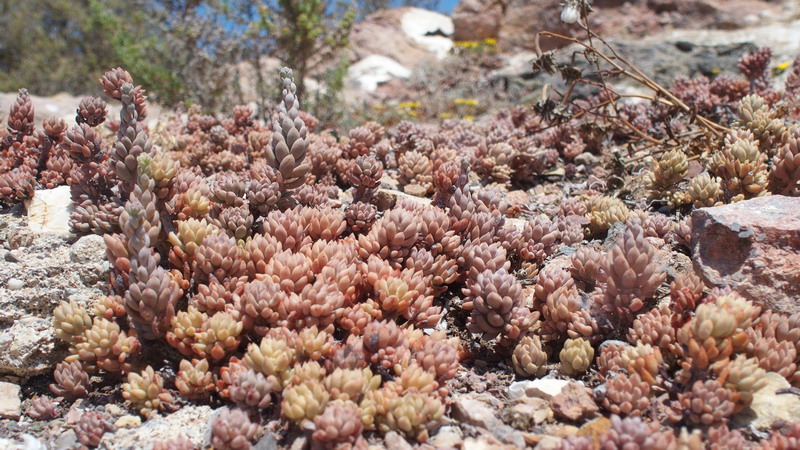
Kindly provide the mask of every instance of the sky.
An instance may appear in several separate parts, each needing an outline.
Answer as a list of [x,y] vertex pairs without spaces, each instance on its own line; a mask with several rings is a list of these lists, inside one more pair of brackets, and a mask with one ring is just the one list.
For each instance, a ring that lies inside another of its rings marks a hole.
[[457,4],[458,4],[459,0],[442,0],[440,4],[439,11],[443,13],[450,14]]

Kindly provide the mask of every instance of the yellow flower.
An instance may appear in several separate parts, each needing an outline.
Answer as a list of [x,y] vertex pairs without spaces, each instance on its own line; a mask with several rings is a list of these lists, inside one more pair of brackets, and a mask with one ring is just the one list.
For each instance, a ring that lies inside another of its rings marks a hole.
[[466,115],[468,116],[464,116],[463,119],[467,121],[474,121],[474,116],[470,115]]
[[453,114],[449,113],[441,113],[437,116],[441,119],[448,119],[453,118]]
[[484,43],[489,46],[493,46],[497,44],[497,39],[493,38],[489,38],[485,39]]
[[722,72],[722,69],[718,67],[715,67],[710,70],[711,74],[716,75]]
[[773,75],[780,75],[790,67],[791,67],[792,63],[791,61],[784,61],[776,66],[773,70]]
[[478,100],[476,99],[470,99],[458,98],[453,100],[454,104],[459,105],[473,106],[477,106],[478,104]]
[[398,110],[399,109],[415,109],[419,107],[421,105],[417,102],[402,102],[397,105]]

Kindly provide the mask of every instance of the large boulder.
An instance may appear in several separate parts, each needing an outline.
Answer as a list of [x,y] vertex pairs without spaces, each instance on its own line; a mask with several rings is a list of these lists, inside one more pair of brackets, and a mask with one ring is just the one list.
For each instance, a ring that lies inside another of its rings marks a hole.
[[[731,30],[761,24],[767,24],[788,16],[781,2],[771,2],[763,0],[651,0],[647,2],[634,2],[619,0],[597,0],[591,3],[594,10],[589,16],[591,29],[607,38],[620,38],[627,37],[640,38],[652,35],[656,32],[671,29],[690,30]],[[456,40],[474,40],[497,37],[502,48],[534,50],[536,33],[545,30],[569,36],[584,38],[586,33],[578,26],[564,24],[560,19],[563,0],[462,0],[453,12]],[[539,44],[543,51],[568,45],[567,40],[542,38]]]
[[454,32],[453,39],[457,41],[471,41],[484,40],[490,38],[497,38],[499,34],[501,22],[505,13],[506,0],[462,0],[455,8],[452,14],[452,18],[454,26]]
[[[408,78],[414,69],[426,63],[435,62],[445,57],[452,47],[453,22],[448,16],[418,8],[407,7],[395,9],[378,11],[353,26],[350,35],[349,57],[351,64],[347,72],[345,96],[351,100],[360,100],[377,92],[381,98],[393,94],[402,95],[397,86],[391,86],[394,81]],[[381,87],[389,86],[389,92],[382,92]]]
[[701,275],[707,284],[720,287],[728,286],[750,300],[774,310],[790,313],[800,312],[800,198],[775,195],[717,207],[697,209],[692,215],[692,256],[696,272]]
[[453,21],[448,17],[434,12],[416,8],[407,7],[376,12],[353,26],[350,36],[351,61],[355,63],[371,55],[380,55],[390,58],[406,68],[413,68],[425,62],[435,61],[445,56],[452,45],[450,38],[453,32]]

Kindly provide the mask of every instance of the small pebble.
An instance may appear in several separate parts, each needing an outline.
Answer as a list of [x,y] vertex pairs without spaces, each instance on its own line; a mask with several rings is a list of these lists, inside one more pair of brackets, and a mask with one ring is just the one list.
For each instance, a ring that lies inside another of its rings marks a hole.
[[14,250],[10,251],[7,251],[4,256],[4,260],[11,262],[18,262],[21,260],[22,256],[21,252],[18,250]]
[[22,280],[14,278],[13,278],[8,281],[8,289],[13,290],[18,290],[23,288],[24,284]]

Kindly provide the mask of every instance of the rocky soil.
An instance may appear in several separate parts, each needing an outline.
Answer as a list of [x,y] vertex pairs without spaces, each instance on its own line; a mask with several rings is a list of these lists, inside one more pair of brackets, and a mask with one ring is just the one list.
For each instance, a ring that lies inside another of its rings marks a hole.
[[[72,403],[59,419],[37,422],[26,415],[35,396],[49,393],[47,385],[52,382],[52,369],[65,356],[65,345],[56,342],[51,321],[52,309],[64,298],[88,307],[102,293],[110,271],[102,238],[95,235],[78,236],[66,230],[58,218],[71,208],[68,199],[51,191],[38,191],[37,196],[51,199],[47,207],[36,201],[27,211],[19,207],[0,214],[0,350],[0,418],[0,447],[11,449],[70,448],[77,444],[74,427],[84,409],[102,408],[112,420],[112,431],[104,435],[101,447],[111,449],[151,448],[153,443],[169,440],[177,429],[198,446],[208,444],[208,422],[217,414],[217,406],[183,404],[174,414],[162,414],[145,422],[124,404],[118,388],[102,388],[88,398]],[[449,419],[428,441],[435,448],[487,449],[556,448],[563,438],[574,435],[599,437],[611,427],[590,387],[598,384],[597,375],[592,370],[577,380],[562,375],[554,365],[542,379],[519,378],[501,361],[480,356],[466,363],[447,387],[451,390]],[[658,258],[672,278],[693,268],[710,282],[729,285],[749,299],[788,313],[798,312],[797,294],[800,247],[800,199],[773,196],[718,207],[698,209],[693,215],[691,257],[664,249]],[[792,388],[783,376],[770,372],[767,385],[755,394],[752,405],[734,416],[732,421],[757,436],[762,435],[776,422],[800,422],[800,397],[784,393]],[[306,436],[266,433],[254,448],[261,449],[288,447],[296,450],[309,445]],[[370,448],[405,449],[414,445],[393,431],[382,438],[376,434],[370,438]],[[563,247],[548,263],[548,267],[556,267],[561,259],[568,267],[571,248]],[[605,249],[611,247],[624,227],[619,223],[602,245]],[[529,194],[535,206],[548,197],[533,190]],[[407,198],[406,194],[389,189],[382,191],[387,195]],[[266,428],[276,430],[280,422],[274,419]],[[661,239],[651,238],[654,245],[665,245]]]
[[[37,191],[33,199],[0,212],[0,449],[78,448],[76,428],[85,411],[103,411],[109,422],[99,447],[111,449],[148,449],[181,433],[196,448],[210,447],[210,424],[225,407],[216,395],[205,404],[183,400],[173,388],[175,361],[183,358],[164,342],[148,345],[141,360],[172,362],[161,373],[176,398],[175,411],[162,411],[146,420],[122,398],[121,378],[112,373],[92,377],[94,388],[88,396],[73,402],[57,397],[58,418],[36,421],[33,400],[50,392],[54,366],[67,355],[67,346],[56,338],[52,322],[53,310],[66,299],[90,310],[107,291],[112,271],[103,237],[76,233],[67,226],[72,204],[69,186]],[[460,339],[466,353],[456,376],[447,381],[446,415],[423,445],[394,432],[365,432],[370,449],[449,448],[468,450],[527,448],[560,449],[568,437],[588,437],[596,445],[613,425],[604,400],[608,385],[595,366],[574,378],[563,374],[558,363],[546,363],[541,377],[522,377],[510,363],[512,357],[463,329],[464,319],[455,312],[439,325]],[[695,272],[709,288],[728,288],[764,309],[790,314],[800,313],[800,197],[774,195],[693,210],[690,222],[667,219],[669,231],[651,233],[641,240],[654,252],[648,264],[666,275],[654,297],[669,301],[669,282]],[[594,2],[605,11],[600,29],[615,30],[627,15],[637,17],[611,41],[657,80],[666,82],[681,74],[733,72],[742,54],[762,45],[772,46],[777,61],[787,60],[800,52],[796,3],[737,0],[729,4],[708,0],[673,2]],[[351,94],[395,99],[409,92],[401,80],[411,78],[414,69],[444,60],[454,40],[500,38],[503,51],[498,56],[500,63],[486,76],[532,82],[532,86],[556,82],[555,78],[533,73],[529,66],[533,54],[525,41],[515,41],[540,25],[530,18],[539,15],[550,24],[551,2],[488,3],[477,0],[462,2],[452,19],[436,14],[408,8],[378,13],[356,27],[350,81]],[[539,176],[535,185],[513,186],[502,195],[522,217],[555,216],[562,201],[581,192],[609,190],[612,174],[610,151],[572,155],[570,162]],[[751,441],[767,438],[781,424],[800,424],[800,397],[784,375],[778,373],[786,365],[765,373],[763,386],[753,393],[750,405],[724,418]],[[308,433],[287,426],[276,407],[270,410],[255,449],[312,448]],[[391,168],[393,176],[384,175],[376,203],[400,198],[430,205],[431,199],[411,196],[399,186],[397,168]],[[33,98],[37,111],[71,119],[77,98]],[[608,251],[624,240],[627,225],[619,220],[590,244],[599,250]],[[576,245],[558,245],[546,258],[547,269],[571,269]],[[636,166],[623,182],[639,207],[647,203],[642,193],[644,166]],[[673,386],[671,378],[653,394],[651,418],[663,414]],[[526,304],[534,304],[535,289],[532,275],[521,276]],[[614,345],[626,330],[614,330],[603,345]],[[528,220],[508,217],[505,222],[523,230]],[[378,38],[389,29],[394,36],[390,43]],[[620,91],[635,92],[633,85],[618,84]],[[589,220],[579,213],[581,234]],[[0,108],[6,109],[10,96],[0,97]],[[692,178],[703,170],[694,162]],[[485,24],[466,33],[465,29],[476,23]],[[656,31],[643,38],[642,27]],[[524,11],[512,18],[508,11]],[[351,200],[349,192],[337,200]],[[686,173],[675,186],[688,180]]]

